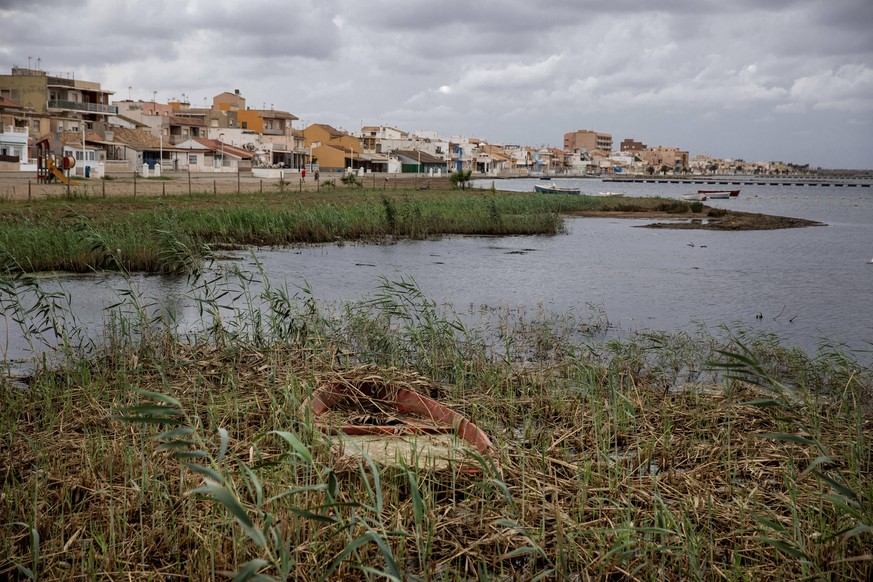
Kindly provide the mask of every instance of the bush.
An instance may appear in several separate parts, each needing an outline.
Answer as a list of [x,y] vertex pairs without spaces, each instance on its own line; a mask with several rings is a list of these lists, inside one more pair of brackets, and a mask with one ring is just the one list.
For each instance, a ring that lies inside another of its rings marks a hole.
[[455,188],[466,189],[467,185],[471,178],[472,170],[463,170],[452,173],[450,176],[450,180]]

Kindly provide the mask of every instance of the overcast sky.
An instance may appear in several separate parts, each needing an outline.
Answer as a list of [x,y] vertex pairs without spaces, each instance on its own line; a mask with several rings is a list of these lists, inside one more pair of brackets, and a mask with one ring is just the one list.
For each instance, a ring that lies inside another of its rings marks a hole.
[[40,67],[49,72],[73,73],[77,79],[99,82],[119,99],[186,98],[196,107],[220,92],[239,89],[250,107],[276,107],[309,122],[327,123],[349,131],[381,123],[409,131],[434,130],[443,134],[475,136],[493,143],[561,146],[564,132],[587,128],[612,134],[616,150],[621,139],[633,138],[650,145],[679,147],[692,153],[756,161],[783,161],[835,168],[873,168],[873,0],[577,0],[573,1],[489,0],[319,0],[297,1],[247,0],[0,0],[0,72],[7,75],[12,65]]

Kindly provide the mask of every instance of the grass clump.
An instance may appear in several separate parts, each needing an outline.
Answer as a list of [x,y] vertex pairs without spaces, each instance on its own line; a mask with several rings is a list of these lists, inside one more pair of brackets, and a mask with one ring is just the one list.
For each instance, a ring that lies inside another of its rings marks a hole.
[[[385,280],[373,298],[338,306],[320,304],[309,289],[276,288],[257,271],[191,282],[204,322],[182,334],[135,293],[113,308],[101,343],[66,342],[66,357],[54,367],[39,365],[24,387],[2,379],[0,490],[0,575],[50,578],[139,576],[209,578],[226,571],[248,578],[460,578],[468,576],[518,578],[756,579],[821,578],[868,579],[873,571],[868,555],[873,536],[873,481],[871,473],[870,371],[834,345],[813,356],[782,347],[775,338],[732,333],[715,336],[647,332],[621,340],[602,340],[603,316],[491,311],[467,315],[447,310],[423,295],[411,279]],[[352,464],[298,407],[326,376],[338,382],[352,370],[364,370],[373,378],[416,378],[439,387],[440,399],[483,427],[498,448],[493,456],[478,456],[476,472],[440,472],[379,465],[366,456]],[[72,339],[75,322],[56,318],[53,329]],[[24,291],[5,280],[3,298]],[[35,336],[48,327],[31,319]],[[6,302],[3,311],[27,319]]]

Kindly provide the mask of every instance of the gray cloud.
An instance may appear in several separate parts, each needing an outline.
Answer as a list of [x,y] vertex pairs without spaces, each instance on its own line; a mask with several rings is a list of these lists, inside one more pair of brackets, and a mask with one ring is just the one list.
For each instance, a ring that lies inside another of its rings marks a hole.
[[836,166],[873,167],[873,34],[873,4],[868,0],[737,0],[733,2],[674,0],[641,4],[637,1],[536,3],[518,0],[415,2],[397,0],[253,1],[208,0],[92,0],[75,5],[45,0],[0,0],[0,69],[41,58],[42,68],[100,82],[121,97],[148,98],[157,90],[159,100],[186,94],[198,106],[218,92],[239,88],[253,106],[274,105],[310,122],[325,122],[352,130],[362,123],[388,123],[408,130],[433,129],[447,134],[466,133],[497,142],[560,145],[563,132],[586,127],[658,145],[678,146],[694,153]]

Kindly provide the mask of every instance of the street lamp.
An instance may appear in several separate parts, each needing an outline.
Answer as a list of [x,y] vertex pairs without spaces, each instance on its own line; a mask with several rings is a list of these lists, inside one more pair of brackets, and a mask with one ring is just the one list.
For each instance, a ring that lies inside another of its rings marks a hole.
[[420,173],[420,168],[421,164],[420,159],[420,151],[418,143],[418,135],[416,131],[415,138],[415,147],[417,154],[418,163],[417,164],[417,170],[416,175],[418,176]]
[[221,170],[223,173],[224,161],[224,144],[223,140],[224,136],[223,132],[219,134],[219,140],[221,144]]

